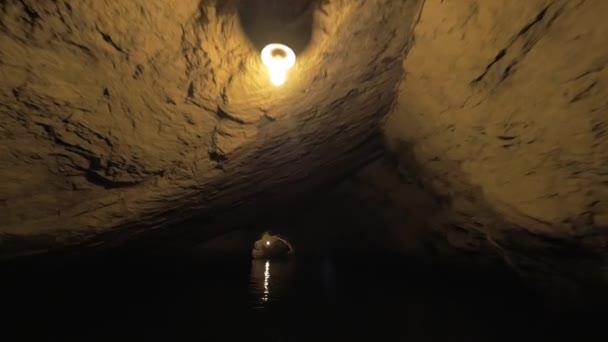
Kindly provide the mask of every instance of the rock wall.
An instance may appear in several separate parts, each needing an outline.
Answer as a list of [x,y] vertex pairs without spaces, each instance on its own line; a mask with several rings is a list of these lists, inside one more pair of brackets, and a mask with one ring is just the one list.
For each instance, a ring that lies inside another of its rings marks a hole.
[[[608,3],[601,1],[452,1],[426,0],[414,31],[414,42],[402,65],[406,73],[400,85],[397,101],[388,113],[383,128],[388,152],[330,188],[284,213],[277,213],[259,228],[286,235],[300,252],[325,255],[337,251],[407,255],[440,265],[467,265],[479,270],[497,270],[504,266],[536,281],[546,293],[555,294],[558,304],[600,305],[608,275],[608,226],[605,220],[608,209],[608,83],[608,47],[605,43],[608,27],[602,13],[608,13]],[[244,233],[224,236],[215,246],[211,243],[202,247],[205,257],[221,250],[245,250],[254,238]]]
[[95,246],[160,228],[174,222],[239,206],[278,191],[289,192],[289,184],[302,184],[311,179],[330,179],[369,156],[359,150],[376,135],[379,120],[391,105],[401,73],[401,62],[410,42],[410,31],[419,13],[421,1],[324,1],[315,3],[309,46],[301,55],[287,85],[279,89],[273,88],[246,33],[242,30],[235,1],[178,0],[166,1],[133,0],[129,1],[66,0],[62,1],[9,0],[0,2],[0,215],[0,255],[5,256],[42,252],[73,245]]
[[[338,185],[323,204],[340,203],[343,212],[358,218],[354,241],[409,252],[502,260],[525,275],[531,271],[603,279],[608,273],[608,138],[607,63],[608,3],[602,0],[460,1],[425,0],[321,1],[313,3],[308,41],[285,87],[271,88],[258,57],[250,22],[241,26],[238,1],[174,0],[170,1],[5,0],[0,4],[0,257],[45,252],[70,246],[104,246],[161,231],[161,236],[190,239],[192,233],[212,231],[204,219],[224,211],[228,217],[256,202],[272,203],[286,194],[296,195],[342,176],[380,153],[376,140],[380,119],[387,113],[383,131],[389,154]],[[176,229],[173,223],[195,218],[200,223]],[[285,21],[281,25],[299,25],[310,20],[303,17]],[[339,214],[327,226],[340,223]]]
[[[602,0],[464,1],[426,0],[414,34],[415,42],[403,64],[406,74],[400,86],[397,103],[388,116],[384,127],[387,143],[396,163],[396,170],[382,173],[377,178],[394,171],[435,195],[441,208],[425,222],[436,235],[442,236],[456,249],[471,252],[485,251],[499,256],[516,269],[523,272],[541,269],[548,273],[604,278],[608,275],[608,140],[608,48],[606,44],[608,3]],[[417,215],[421,207],[405,195],[398,209]]]

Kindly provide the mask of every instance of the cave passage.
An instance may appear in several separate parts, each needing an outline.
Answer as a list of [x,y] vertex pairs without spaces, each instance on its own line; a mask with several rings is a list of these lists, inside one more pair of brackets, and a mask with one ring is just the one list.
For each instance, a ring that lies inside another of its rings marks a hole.
[[608,311],[608,1],[602,0],[128,0],[0,0],[0,291],[3,295],[0,340],[105,341],[124,339],[150,341],[438,341],[593,340],[603,336],[603,319]]

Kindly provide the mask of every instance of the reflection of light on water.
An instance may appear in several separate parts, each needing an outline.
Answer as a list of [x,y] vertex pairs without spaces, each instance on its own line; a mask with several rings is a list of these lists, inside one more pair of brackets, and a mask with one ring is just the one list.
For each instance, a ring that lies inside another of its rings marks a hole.
[[264,294],[262,298],[263,301],[267,301],[268,300],[269,290],[270,269],[270,262],[268,261],[267,260],[265,264],[264,281]]
[[260,310],[267,310],[275,303],[279,302],[289,290],[291,286],[294,266],[293,262],[289,260],[271,260],[253,259],[251,265],[251,269],[249,287],[250,299],[250,303],[253,309]]

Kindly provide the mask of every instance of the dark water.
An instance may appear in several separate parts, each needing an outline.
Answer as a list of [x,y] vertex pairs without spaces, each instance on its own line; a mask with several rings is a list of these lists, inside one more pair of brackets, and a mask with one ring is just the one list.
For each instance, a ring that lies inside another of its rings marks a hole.
[[298,258],[287,261],[252,261],[245,258],[226,259],[203,262],[178,258],[85,262],[77,265],[5,272],[2,287],[3,304],[2,335],[5,341],[33,340],[42,341],[109,341],[118,340],[145,341],[338,341],[358,340],[381,341],[486,341],[553,340],[592,331],[596,326],[581,313],[557,313],[547,310],[541,297],[509,276],[486,272],[472,273],[421,266],[387,257],[350,256],[319,258]]

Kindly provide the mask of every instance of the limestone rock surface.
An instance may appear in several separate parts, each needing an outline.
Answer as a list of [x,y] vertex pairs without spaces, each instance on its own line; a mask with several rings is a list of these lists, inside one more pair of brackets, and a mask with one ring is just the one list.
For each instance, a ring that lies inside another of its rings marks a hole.
[[421,1],[300,1],[301,5],[313,6],[310,43],[302,52],[286,86],[274,89],[259,59],[259,53],[241,25],[237,1],[181,0],[154,1],[40,0],[0,1],[0,256],[10,256],[43,252],[72,245],[95,246],[154,230],[171,223],[247,203],[266,193],[313,178],[331,177],[357,159],[358,148],[377,134],[378,123],[391,105],[401,74],[401,62],[409,44],[411,31],[420,10]]
[[[415,43],[403,63],[405,75],[399,89],[398,102],[388,116],[384,127],[387,142],[395,157],[397,169],[402,179],[435,195],[442,209],[432,209],[434,219],[425,221],[452,246],[470,252],[493,251],[517,269],[533,268],[539,264],[555,273],[570,272],[606,277],[608,234],[608,49],[606,42],[608,3],[600,0],[464,1],[426,0],[414,34]],[[420,202],[414,202],[397,199],[401,210],[420,212]],[[593,265],[596,272],[590,272],[584,265]]]
[[[461,0],[293,1],[281,32],[291,32],[310,21],[310,37],[298,52],[298,62],[284,87],[272,88],[258,57],[260,38],[255,16],[246,21],[239,1],[174,0],[158,1],[36,0],[0,1],[0,255],[4,257],[50,251],[71,246],[87,247],[104,246],[166,229],[173,223],[241,208],[261,200],[269,201],[343,176],[382,153],[376,137],[383,133],[388,156],[369,165],[334,189],[343,197],[360,196],[352,201],[366,206],[359,230],[361,237],[373,237],[377,245],[449,255],[454,252],[482,259],[500,259],[518,271],[542,270],[548,274],[569,273],[606,280],[608,273],[608,35],[608,2],[601,0]],[[188,237],[185,228],[165,235]],[[204,232],[211,227],[202,224],[187,230]],[[365,230],[366,223],[383,231]]]

